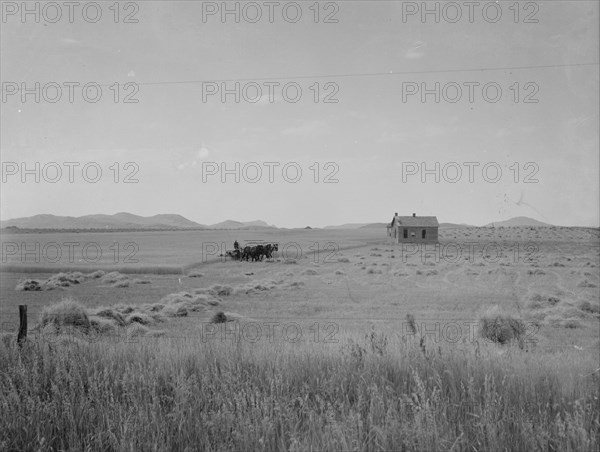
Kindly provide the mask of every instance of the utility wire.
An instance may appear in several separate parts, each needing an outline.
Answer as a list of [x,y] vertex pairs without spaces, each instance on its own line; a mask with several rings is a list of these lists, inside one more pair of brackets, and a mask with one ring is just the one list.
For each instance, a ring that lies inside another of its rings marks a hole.
[[[369,77],[395,76],[429,74],[457,73],[464,72],[481,72],[523,70],[548,69],[572,67],[587,67],[600,65],[597,61],[589,63],[557,64],[496,67],[471,68],[459,69],[423,70],[396,71],[392,70],[385,72],[325,74],[286,76],[276,77],[236,78],[221,79],[213,78],[198,80],[165,81],[147,82],[140,82],[128,81],[138,86],[173,85],[196,84],[211,82],[236,82],[269,81],[307,79],[338,78]],[[108,84],[99,84],[99,86],[106,87],[113,86],[115,82]]]
[[470,72],[498,71],[505,70],[515,70],[540,69],[570,67],[598,66],[600,63],[594,63],[557,64],[553,65],[522,66],[502,67],[489,67],[481,68],[459,69],[430,70],[410,71],[394,71],[365,73],[343,74],[330,74],[291,76],[277,77],[247,78],[223,79],[189,80],[185,81],[170,81],[148,82],[136,83],[140,85],[182,84],[191,84],[215,81],[229,82],[242,81],[273,80],[286,80],[316,78],[337,78],[360,77],[423,74],[447,73]]

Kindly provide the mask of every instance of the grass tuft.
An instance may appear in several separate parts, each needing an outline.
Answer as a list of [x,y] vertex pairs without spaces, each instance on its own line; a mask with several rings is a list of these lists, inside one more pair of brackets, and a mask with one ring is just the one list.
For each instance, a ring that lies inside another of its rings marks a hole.
[[211,323],[224,323],[228,320],[224,312],[220,311],[216,313],[215,313],[211,319]]
[[43,328],[48,325],[52,325],[59,331],[68,326],[74,327],[84,332],[88,331],[91,324],[86,311],[82,304],[77,301],[70,298],[66,298],[59,302],[45,307],[41,311],[40,323]]
[[526,335],[526,325],[523,320],[512,315],[504,312],[495,305],[487,311],[480,319],[480,334],[483,338],[495,343],[504,345],[516,342],[520,345],[522,345]]

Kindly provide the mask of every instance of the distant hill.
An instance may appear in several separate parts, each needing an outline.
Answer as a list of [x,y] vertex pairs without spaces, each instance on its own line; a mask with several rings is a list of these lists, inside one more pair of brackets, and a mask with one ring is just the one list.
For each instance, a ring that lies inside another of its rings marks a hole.
[[261,220],[257,220],[246,222],[241,222],[233,220],[227,220],[222,222],[207,226],[207,228],[212,229],[253,229],[272,228],[276,228],[276,226],[270,225],[265,222]]
[[72,230],[77,229],[174,229],[203,228],[204,226],[189,220],[180,215],[170,214],[162,214],[145,217],[123,212],[112,215],[99,214],[76,217],[45,214],[13,219],[0,222],[0,227],[4,228],[9,227],[17,227],[21,229],[68,229]]
[[347,224],[337,225],[333,225],[325,226],[324,229],[357,229],[368,225],[370,223],[345,223]]
[[133,223],[148,225],[158,224],[176,227],[194,228],[203,227],[203,226],[180,215],[176,214],[159,214],[149,217],[143,217],[124,212],[115,214],[114,217]]
[[442,228],[451,228],[456,229],[465,228],[474,227],[474,226],[466,224],[444,223],[440,223],[439,227]]
[[[494,227],[523,226],[552,226],[550,225],[528,217],[517,217],[502,221],[488,224],[482,227]],[[374,223],[347,223],[339,225],[333,225],[325,226],[325,229],[366,229],[385,228],[389,223],[376,222]],[[475,227],[476,226],[463,223],[459,224],[446,222],[438,224],[440,228],[455,229],[461,229]]]
[[57,230],[75,230],[92,229],[97,230],[162,229],[250,229],[277,228],[261,220],[257,220],[246,222],[241,222],[233,220],[228,220],[208,226],[197,223],[177,214],[158,214],[153,216],[145,217],[125,212],[121,212],[113,215],[98,214],[76,217],[45,214],[13,219],[0,222],[0,228],[42,230],[46,229]]
[[208,228],[213,229],[240,229],[244,227],[245,227],[244,223],[232,220],[226,220],[224,221],[219,223],[213,224],[208,226]]
[[244,225],[252,227],[275,227],[277,226],[270,225],[264,221],[262,220],[256,220],[248,222],[243,222]]
[[376,222],[372,223],[349,223],[338,225],[333,225],[325,226],[324,229],[362,229],[381,228],[385,228],[388,223]]
[[388,223],[370,223],[359,227],[361,228],[359,229],[369,229],[374,228],[385,229]]
[[551,226],[553,225],[536,220],[532,218],[520,216],[521,217],[514,217],[510,219],[503,221],[486,224],[485,227],[507,227],[530,226]]

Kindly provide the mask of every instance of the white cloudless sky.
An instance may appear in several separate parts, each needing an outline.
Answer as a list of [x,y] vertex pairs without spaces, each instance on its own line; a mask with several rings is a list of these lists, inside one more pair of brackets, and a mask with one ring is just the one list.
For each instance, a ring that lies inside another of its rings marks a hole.
[[[481,225],[519,215],[559,225],[599,226],[599,142],[598,1],[562,1],[520,3],[518,20],[513,2],[495,2],[503,15],[495,24],[477,8],[470,23],[467,6],[461,1],[463,18],[451,24],[450,9],[435,22],[435,16],[402,16],[410,2],[370,1],[321,2],[316,24],[314,1],[298,2],[303,17],[291,24],[276,7],[271,24],[266,3],[258,2],[264,17],[252,24],[253,11],[242,1],[239,24],[232,15],[201,16],[211,2],[139,1],[136,9],[121,2],[119,22],[115,24],[113,2],[100,2],[103,16],[96,24],[86,21],[78,8],[70,24],[66,6],[57,22],[5,14],[1,34],[1,76],[3,84],[1,127],[2,188],[0,213],[3,220],[43,213],[74,216],[125,211],[144,216],[174,212],[205,225],[229,219],[244,221],[261,219],[281,227],[321,226],[351,222],[389,221],[394,212],[437,216],[440,221]],[[95,103],[84,101],[80,87],[74,88],[74,102],[69,102],[67,84],[100,83],[103,96]],[[208,95],[209,87],[235,89],[236,80],[240,87],[238,103],[234,94]],[[22,84],[31,91],[40,82],[40,99],[10,90]],[[408,89],[434,89],[439,84],[439,95],[408,95]],[[62,99],[48,102],[57,93],[52,82],[62,86]],[[71,183],[65,161],[75,166]],[[122,23],[129,12],[138,23]],[[327,14],[338,22],[323,23]],[[103,170],[94,184],[95,168]],[[124,103],[127,94],[138,103]],[[34,180],[38,163],[40,180]],[[221,164],[231,172],[221,174]],[[22,167],[34,172],[22,175]]]

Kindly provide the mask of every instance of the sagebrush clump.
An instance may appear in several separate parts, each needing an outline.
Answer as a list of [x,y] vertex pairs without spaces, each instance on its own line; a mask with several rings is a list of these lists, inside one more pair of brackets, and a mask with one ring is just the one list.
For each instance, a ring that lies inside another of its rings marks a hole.
[[503,345],[515,342],[519,344],[519,346],[523,346],[527,330],[526,323],[521,319],[511,314],[506,313],[495,307],[488,310],[480,319],[480,333],[483,338],[492,342]]

